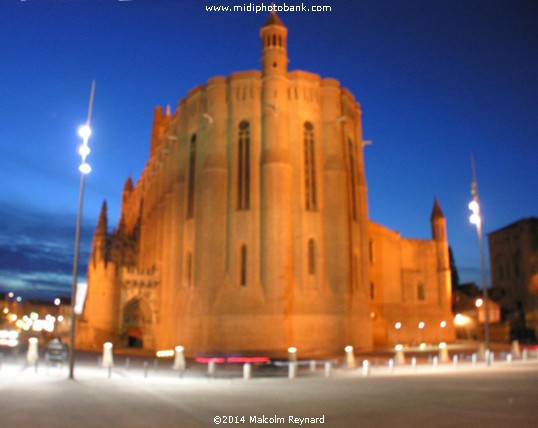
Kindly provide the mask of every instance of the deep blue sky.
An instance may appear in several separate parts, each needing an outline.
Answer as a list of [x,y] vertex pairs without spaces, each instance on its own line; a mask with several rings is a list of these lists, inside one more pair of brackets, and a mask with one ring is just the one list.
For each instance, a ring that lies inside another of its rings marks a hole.
[[[501,0],[403,0],[395,1],[307,0],[303,3],[331,5],[331,13],[279,13],[288,30],[289,69],[303,69],[337,79],[355,94],[362,107],[364,136],[374,144],[365,148],[370,217],[375,221],[400,232],[405,237],[430,238],[429,218],[434,196],[438,196],[448,224],[448,234],[462,281],[478,279],[479,249],[475,231],[467,221],[471,174],[469,156],[474,152],[486,233],[525,217],[538,216],[538,7],[536,1]],[[269,14],[205,12],[205,5],[234,5],[233,0],[0,0],[0,290],[13,290],[22,296],[68,294],[70,289],[75,222],[79,186],[77,126],[85,121],[91,80],[97,80],[89,161],[94,169],[87,179],[84,211],[81,273],[85,273],[91,238],[103,199],[108,201],[110,228],[117,224],[122,187],[129,174],[136,181],[148,157],[153,107],[170,104],[173,110],[190,89],[211,77],[260,67],[259,29]]]

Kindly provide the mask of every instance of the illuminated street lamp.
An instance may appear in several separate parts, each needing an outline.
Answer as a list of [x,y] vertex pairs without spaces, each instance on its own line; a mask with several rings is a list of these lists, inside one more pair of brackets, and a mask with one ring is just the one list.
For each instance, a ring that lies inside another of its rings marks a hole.
[[[484,320],[484,336],[485,340],[486,356],[489,356],[490,346],[489,323],[488,298],[488,294],[486,282],[485,256],[482,229],[482,222],[476,177],[475,165],[474,164],[474,159],[471,154],[472,177],[471,192],[472,200],[469,204],[469,208],[472,213],[470,217],[470,222],[476,226],[479,241],[481,257],[482,288],[483,292]],[[490,365],[489,357],[487,357],[487,364]]]
[[75,335],[75,304],[78,276],[80,236],[83,202],[85,179],[85,175],[91,171],[91,166],[85,161],[90,152],[88,141],[91,134],[91,129],[90,127],[95,87],[95,81],[92,80],[87,120],[85,124],[79,127],[78,134],[82,140],[82,144],[79,148],[79,153],[81,157],[81,162],[79,169],[81,175],[79,195],[77,219],[75,237],[75,243],[73,265],[73,276],[71,294],[71,315],[70,336],[69,359],[69,379],[74,379],[74,357]]

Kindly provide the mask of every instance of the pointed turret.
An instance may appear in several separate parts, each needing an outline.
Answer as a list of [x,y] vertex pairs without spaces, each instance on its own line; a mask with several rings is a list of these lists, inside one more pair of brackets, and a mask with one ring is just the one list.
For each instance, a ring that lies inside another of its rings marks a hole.
[[128,177],[124,185],[123,191],[124,195],[127,193],[131,193],[134,188],[133,182],[131,178],[132,177]]
[[104,200],[102,205],[99,217],[98,222],[94,235],[94,237],[106,237],[107,233],[108,220],[107,219],[107,204],[106,200]]
[[443,214],[437,197],[434,198],[434,204],[430,218],[432,229],[432,239],[439,241],[446,241],[446,220]]
[[451,282],[449,258],[449,251],[446,228],[446,219],[443,214],[437,197],[435,197],[434,204],[430,218],[432,230],[432,238],[435,242],[436,246],[437,258],[438,284],[439,294],[439,302],[447,311],[450,311],[451,299]]
[[97,226],[94,233],[92,245],[92,259],[94,264],[98,262],[106,262],[107,254],[108,227],[107,214],[107,204],[105,200],[102,205]]
[[431,221],[434,221],[436,219],[440,218],[444,218],[444,216],[440,207],[439,202],[437,197],[435,197],[434,200],[434,205],[432,211],[431,218],[430,216]]
[[285,26],[277,15],[275,11],[273,10],[266,21],[262,28],[265,27],[269,26],[276,25],[283,27],[285,27]]

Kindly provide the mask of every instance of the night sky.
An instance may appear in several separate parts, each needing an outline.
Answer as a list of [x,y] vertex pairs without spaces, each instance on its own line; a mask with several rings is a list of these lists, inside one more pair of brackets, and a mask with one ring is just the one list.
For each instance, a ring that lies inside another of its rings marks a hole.
[[[206,6],[246,5],[251,3],[231,0],[0,0],[0,292],[13,290],[17,295],[49,298],[70,293],[74,239],[79,186],[78,126],[86,120],[91,80],[97,80],[88,163],[94,168],[86,180],[81,249],[81,280],[85,274],[91,239],[103,199],[109,204],[109,228],[117,226],[122,187],[129,174],[136,182],[148,158],[153,107],[171,105],[173,112],[189,90],[213,76],[260,68],[261,49],[258,32],[269,12],[207,13]],[[509,0],[409,0],[391,1],[303,0],[307,8],[313,3],[332,6],[330,13],[280,12],[279,16],[288,28],[289,70],[302,69],[337,79],[354,94],[362,106],[364,138],[374,143],[364,149],[371,219],[410,238],[430,238],[429,220],[434,198],[438,197],[447,221],[449,239],[462,281],[479,281],[479,249],[475,228],[468,222],[471,177],[470,154],[474,153],[486,233],[538,213],[538,2]],[[286,0],[287,5],[301,4]]]

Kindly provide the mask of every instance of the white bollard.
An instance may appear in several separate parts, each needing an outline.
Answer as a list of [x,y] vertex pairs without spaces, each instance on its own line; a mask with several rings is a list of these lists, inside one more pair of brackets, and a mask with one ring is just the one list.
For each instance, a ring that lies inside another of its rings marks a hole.
[[289,379],[293,379],[296,378],[297,374],[297,366],[298,366],[296,361],[293,361],[289,363],[288,368],[288,377]]
[[345,349],[346,362],[347,368],[351,368],[349,369],[355,368],[355,358],[353,348],[352,346],[346,346]]
[[472,366],[476,366],[477,362],[477,354],[475,353],[473,353],[471,358],[472,362]]
[[507,354],[506,360],[508,364],[511,364],[512,362],[512,354]]
[[29,341],[27,354],[26,358],[29,365],[35,365],[37,362],[39,357],[38,352],[38,339],[34,337],[30,338],[29,337]]
[[390,359],[388,363],[389,367],[389,371],[391,374],[394,373],[394,360],[392,359]]
[[522,360],[526,361],[528,357],[528,354],[527,349],[523,349],[522,354]]
[[326,361],[324,364],[324,369],[325,377],[328,378],[332,376],[332,364],[330,361]]
[[363,362],[362,369],[362,373],[364,377],[366,377],[370,376],[370,364],[368,360],[364,360]]
[[288,361],[292,362],[296,362],[297,360],[297,348],[295,347],[289,347],[288,350]]
[[453,366],[456,367],[458,366],[458,357],[459,356],[455,355],[453,357]]
[[436,356],[434,356],[432,360],[433,367],[436,368],[438,367],[438,357]]
[[113,345],[111,342],[107,342],[103,344],[103,353],[101,363],[102,367],[111,369],[113,366]]
[[210,360],[208,363],[208,372],[207,372],[209,377],[215,377],[216,371],[216,364],[214,360]]
[[412,357],[411,362],[411,367],[413,372],[417,371],[416,370],[417,362],[416,357]]
[[250,379],[251,379],[252,367],[250,363],[245,363],[243,366],[243,379],[247,380]]
[[448,348],[446,344],[447,343],[442,342],[439,346],[439,361],[442,363],[448,363],[450,360],[448,352]]
[[309,364],[310,370],[310,372],[316,372],[316,362],[315,360],[311,360]]
[[176,345],[175,350],[173,369],[181,372],[185,371],[186,366],[184,352],[184,347],[182,346],[177,346]]
[[395,347],[396,354],[395,352],[395,364],[400,365],[404,365],[405,363],[405,357],[403,347],[403,345],[399,344]]

